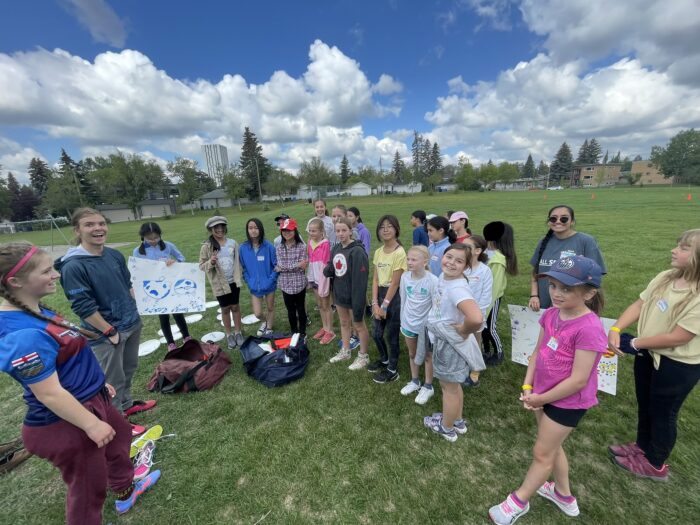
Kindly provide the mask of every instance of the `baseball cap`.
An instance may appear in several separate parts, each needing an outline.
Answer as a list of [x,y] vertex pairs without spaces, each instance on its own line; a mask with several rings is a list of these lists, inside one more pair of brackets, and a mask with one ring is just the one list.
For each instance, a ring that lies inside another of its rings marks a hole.
[[210,218],[205,222],[205,228],[208,229],[212,228],[217,225],[218,225],[222,224],[227,226],[228,222],[226,218],[222,216],[214,216]]
[[560,259],[551,267],[550,271],[539,274],[538,277],[548,276],[568,286],[577,286],[587,284],[600,289],[602,277],[602,271],[597,262],[583,256],[575,255],[576,256],[565,257]]
[[457,211],[452,214],[449,219],[449,222],[455,222],[456,220],[463,219],[468,220],[468,215],[463,211]]
[[285,218],[280,224],[280,230],[296,230],[297,228],[297,221],[291,218]]
[[290,218],[289,215],[285,214],[286,213],[281,213],[280,215],[274,218],[274,221],[277,222],[284,219],[288,219]]

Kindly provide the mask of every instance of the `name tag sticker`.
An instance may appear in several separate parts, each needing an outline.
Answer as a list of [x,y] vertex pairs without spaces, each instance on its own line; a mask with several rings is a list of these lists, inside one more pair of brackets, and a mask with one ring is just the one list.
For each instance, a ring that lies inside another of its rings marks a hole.
[[431,258],[432,261],[436,261],[438,260],[438,256],[437,255],[433,255]]
[[666,311],[668,308],[668,304],[666,300],[665,299],[661,299],[657,302],[657,306],[661,312],[666,312]]
[[558,347],[558,342],[556,338],[552,336],[549,341],[548,340],[547,347],[548,347],[554,351],[556,351]]
[[263,255],[258,255],[257,257],[257,261],[263,261],[265,260],[265,256]]

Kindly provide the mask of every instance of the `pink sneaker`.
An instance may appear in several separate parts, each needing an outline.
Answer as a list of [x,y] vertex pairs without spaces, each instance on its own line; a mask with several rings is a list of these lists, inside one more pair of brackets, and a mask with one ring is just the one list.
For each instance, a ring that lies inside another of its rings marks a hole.
[[555,490],[555,482],[546,482],[537,490],[537,494],[551,501],[568,516],[574,517],[579,515],[580,511],[576,499],[572,496],[571,500],[567,502],[561,498]]
[[177,347],[176,343],[169,343],[167,346],[168,352],[175,350]]
[[336,336],[333,332],[325,332],[323,336],[320,340],[320,344],[325,345],[331,342]]
[[634,443],[630,443],[619,445],[612,445],[608,447],[608,452],[614,456],[625,457],[633,456],[643,454],[643,452],[637,444],[633,442]]
[[313,336],[312,338],[315,340],[320,340],[326,333],[325,329],[322,328],[316,332]]
[[530,508],[529,501],[522,508],[515,500],[511,493],[506,499],[498,505],[493,506],[489,510],[489,518],[497,525],[511,525],[528,512]]
[[669,473],[669,468],[667,464],[664,464],[661,469],[657,469],[650,463],[644,454],[624,457],[616,456],[613,459],[614,463],[618,466],[638,477],[647,478],[659,481],[668,481]]

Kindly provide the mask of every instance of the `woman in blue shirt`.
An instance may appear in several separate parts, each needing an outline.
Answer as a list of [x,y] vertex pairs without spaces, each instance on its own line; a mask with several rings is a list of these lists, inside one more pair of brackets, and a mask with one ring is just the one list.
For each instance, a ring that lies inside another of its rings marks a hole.
[[456,236],[454,232],[450,229],[450,225],[447,219],[441,216],[435,216],[427,221],[427,232],[430,240],[430,244],[428,248],[430,257],[429,263],[429,267],[432,273],[439,277],[442,272],[441,263],[444,252],[451,244],[455,242]]
[[[158,224],[153,222],[146,222],[141,227],[139,233],[142,242],[133,252],[134,257],[157,261],[164,261],[167,266],[170,266],[176,262],[184,262],[185,258],[173,243],[167,242],[162,240],[162,231]],[[170,314],[160,314],[159,319],[162,332],[166,340],[168,347],[168,352],[178,347],[174,341],[170,323]],[[191,339],[188,328],[184,315],[183,313],[172,314],[185,342]]]

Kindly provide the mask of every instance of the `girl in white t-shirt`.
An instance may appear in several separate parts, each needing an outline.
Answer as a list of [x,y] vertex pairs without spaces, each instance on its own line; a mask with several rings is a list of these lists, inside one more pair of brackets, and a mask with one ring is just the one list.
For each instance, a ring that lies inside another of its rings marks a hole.
[[433,376],[432,357],[431,352],[426,352],[425,363],[425,381],[422,387],[419,378],[420,368],[415,362],[419,334],[425,331],[425,325],[427,316],[432,304],[432,295],[437,286],[438,278],[428,270],[429,254],[428,249],[422,245],[415,245],[407,251],[407,265],[408,271],[403,273],[401,277],[399,290],[401,301],[400,330],[403,335],[408,350],[411,375],[411,380],[401,389],[401,394],[407,396],[418,391],[415,402],[421,405],[425,404],[434,394],[432,383]]
[[469,288],[464,272],[470,267],[472,255],[470,247],[457,242],[445,250],[442,260],[442,273],[432,300],[432,306],[427,320],[427,324],[433,349],[433,366],[434,376],[439,379],[443,395],[443,412],[424,417],[424,425],[450,442],[457,441],[457,434],[464,434],[467,430],[467,424],[463,417],[463,395],[462,384],[468,376],[468,371],[474,367],[475,355],[480,353],[473,334],[483,327],[483,316]]
[[[487,246],[487,242],[484,237],[477,235],[473,235],[462,243],[472,248],[472,254],[471,267],[463,273],[468,281],[470,289],[485,319],[487,318],[492,301],[492,293],[493,277],[491,269],[486,263],[488,260],[488,256],[486,252]],[[464,383],[464,387],[475,387],[479,386],[479,381],[480,371],[471,370],[467,379]],[[481,332],[486,325],[485,323],[478,332],[474,334],[480,349],[482,344]]]

